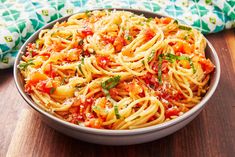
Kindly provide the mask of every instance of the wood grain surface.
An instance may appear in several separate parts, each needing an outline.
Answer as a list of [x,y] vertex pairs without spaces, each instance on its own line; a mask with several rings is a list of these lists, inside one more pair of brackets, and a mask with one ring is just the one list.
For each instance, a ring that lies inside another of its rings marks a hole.
[[120,156],[124,157],[165,156],[191,157],[195,156],[200,157],[235,157],[235,30],[229,30],[206,36],[213,45],[218,53],[220,59],[222,72],[219,85],[215,93],[199,116],[188,125],[174,134],[153,142],[143,144],[128,146],[104,146],[87,143],[68,137],[52,129],[42,122],[38,114],[26,104],[19,94],[15,86],[13,78],[12,69],[4,70],[0,70],[0,153],[0,157],[9,156],[7,157],[24,156],[42,157],[53,156],[57,157],[61,156],[102,157],[116,157]]

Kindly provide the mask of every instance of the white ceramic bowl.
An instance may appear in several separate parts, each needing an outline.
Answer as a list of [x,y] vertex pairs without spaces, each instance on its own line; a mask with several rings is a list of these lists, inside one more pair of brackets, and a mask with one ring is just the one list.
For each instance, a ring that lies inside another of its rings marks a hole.
[[[14,76],[15,82],[19,92],[28,104],[33,108],[40,113],[43,119],[47,124],[60,132],[72,137],[85,141],[98,144],[113,145],[126,145],[142,143],[152,141],[163,137],[173,133],[182,128],[196,117],[205,106],[208,101],[215,91],[219,81],[220,75],[220,66],[219,59],[212,45],[207,40],[206,56],[214,63],[216,67],[214,72],[211,77],[210,83],[210,87],[208,91],[201,101],[197,105],[187,112],[181,116],[177,118],[167,122],[153,126],[138,129],[130,130],[112,130],[98,129],[79,126],[62,120],[45,111],[36,104],[34,102],[29,95],[24,92],[24,82],[19,70],[17,67],[21,59],[22,53],[19,53],[16,59],[14,67]],[[39,32],[43,29],[50,28],[57,22],[67,21],[68,17],[63,17],[45,26],[33,34],[25,43],[21,48],[19,52],[25,52],[27,44],[35,41],[38,37]],[[161,17],[161,15],[146,11],[137,10],[131,9],[115,9],[118,10],[124,10],[136,13],[137,14],[143,14],[147,17],[154,17],[156,16]]]

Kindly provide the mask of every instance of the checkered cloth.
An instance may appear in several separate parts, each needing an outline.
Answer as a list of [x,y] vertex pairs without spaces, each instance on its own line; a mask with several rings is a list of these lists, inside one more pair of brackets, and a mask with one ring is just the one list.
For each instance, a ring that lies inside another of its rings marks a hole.
[[182,22],[192,26],[199,30],[204,34],[209,33],[218,32],[224,29],[235,27],[235,0],[157,0],[81,0],[27,0],[29,1],[21,0],[0,0],[0,69],[11,67],[20,47],[33,33],[44,25],[63,16],[69,15],[76,12],[97,8],[131,8],[151,11],[175,18]]

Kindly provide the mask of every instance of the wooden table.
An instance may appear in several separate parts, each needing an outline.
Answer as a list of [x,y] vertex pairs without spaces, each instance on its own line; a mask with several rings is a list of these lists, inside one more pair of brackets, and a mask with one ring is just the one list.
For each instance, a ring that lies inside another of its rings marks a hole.
[[235,30],[229,30],[214,34],[206,36],[214,46],[218,53],[220,59],[222,71],[220,82],[218,87],[215,93],[199,116],[188,125],[182,129],[175,133],[162,139],[152,142],[138,145],[126,146],[105,146],[86,143],[63,135],[52,129],[42,122],[37,113],[26,104],[19,94],[15,86],[11,69],[5,70],[0,70],[0,120],[0,156],[42,156],[81,156],[88,157],[99,156],[104,157],[129,156],[127,157],[137,156],[141,157],[146,156],[175,156],[184,157],[194,156],[203,157],[201,156],[210,157],[220,156],[227,157],[231,157],[235,156],[235,71]]

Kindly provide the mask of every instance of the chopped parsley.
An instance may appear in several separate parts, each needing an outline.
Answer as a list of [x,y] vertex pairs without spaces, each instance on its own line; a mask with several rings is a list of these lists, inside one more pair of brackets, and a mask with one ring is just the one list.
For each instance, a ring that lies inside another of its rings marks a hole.
[[179,29],[185,30],[189,31],[193,29],[192,28],[187,26],[181,25],[179,25]]
[[56,88],[52,87],[50,90],[50,94],[53,94],[54,93]]
[[112,103],[113,101],[114,106],[114,110],[116,118],[119,119],[120,119],[121,116],[120,115],[118,109],[118,107],[115,100],[112,99],[109,92],[110,89],[113,88],[119,83],[121,76],[117,75],[119,76],[115,76],[111,78],[110,78],[107,80],[101,83],[101,86],[105,95],[106,95],[107,99],[111,101]]
[[119,113],[118,106],[116,105],[114,105],[114,109],[115,115],[117,119],[121,119],[119,118],[121,117]]
[[108,91],[112,88],[113,88],[118,84],[120,80],[120,76],[118,75],[119,76],[115,76],[111,78],[110,78],[107,80],[101,83],[101,87],[102,87],[105,94],[108,95],[105,93],[110,93]]
[[127,40],[130,41],[132,40],[132,37],[131,36],[127,36]]
[[67,40],[71,39],[73,35],[72,34],[65,39]]
[[160,54],[158,58],[159,63],[158,66],[158,78],[160,85],[162,82],[162,69],[161,71],[162,67],[162,63],[163,57],[165,55],[161,54]]
[[175,19],[173,23],[178,24],[178,21],[176,20]]
[[85,11],[86,16],[89,17],[93,14],[91,12],[87,10],[88,11]]
[[156,52],[155,50],[152,50],[149,57],[148,58],[148,62],[150,62],[153,58]]
[[149,22],[153,20],[154,19],[150,17],[150,18],[147,19],[146,22]]
[[81,60],[81,64],[84,64],[84,56]]
[[192,61],[189,57],[185,56],[178,56],[171,54],[166,54],[166,58],[164,58],[172,63],[177,60],[185,60],[189,61],[190,66],[192,69],[194,74],[196,71],[194,65]]
[[79,70],[83,76],[85,76],[82,70],[81,65],[80,63],[78,66]]
[[18,65],[18,68],[22,70],[26,70],[27,67],[31,65],[34,65],[33,60],[34,59],[31,59],[27,62],[22,62],[22,63]]
[[167,54],[160,54],[158,57],[159,64],[158,65],[158,77],[159,83],[162,83],[162,72],[161,67],[162,69],[162,63],[163,59],[164,59],[170,62],[171,63],[175,62],[177,60],[187,60],[189,62],[190,66],[193,71],[194,74],[196,71],[196,70],[192,61],[191,58],[190,58],[187,56],[177,56],[173,54],[169,54],[169,53]]

